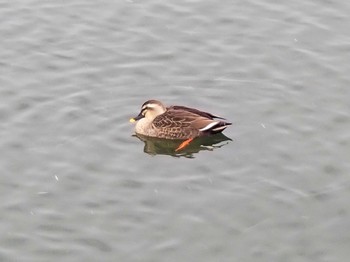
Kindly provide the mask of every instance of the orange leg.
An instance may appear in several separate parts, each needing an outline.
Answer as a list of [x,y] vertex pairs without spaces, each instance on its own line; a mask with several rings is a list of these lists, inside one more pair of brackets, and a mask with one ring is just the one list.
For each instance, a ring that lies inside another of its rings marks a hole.
[[176,152],[184,148],[190,144],[190,143],[193,139],[194,138],[190,138],[184,141],[179,145],[175,151]]

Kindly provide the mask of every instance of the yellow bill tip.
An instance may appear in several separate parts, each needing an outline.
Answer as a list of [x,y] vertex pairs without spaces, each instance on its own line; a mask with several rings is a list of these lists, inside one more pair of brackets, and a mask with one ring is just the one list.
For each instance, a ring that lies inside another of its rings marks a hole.
[[134,118],[130,118],[129,122],[132,123],[136,121]]

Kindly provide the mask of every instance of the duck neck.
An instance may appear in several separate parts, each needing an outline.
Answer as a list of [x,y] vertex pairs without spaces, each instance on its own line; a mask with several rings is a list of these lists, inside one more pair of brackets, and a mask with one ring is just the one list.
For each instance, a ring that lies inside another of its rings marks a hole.
[[151,128],[150,126],[152,122],[153,121],[147,118],[142,118],[136,123],[135,132],[140,134],[148,136],[149,135],[148,133]]

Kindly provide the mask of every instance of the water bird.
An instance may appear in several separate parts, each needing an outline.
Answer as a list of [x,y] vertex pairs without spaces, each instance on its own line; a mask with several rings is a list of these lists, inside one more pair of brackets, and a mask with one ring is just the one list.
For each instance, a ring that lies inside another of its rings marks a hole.
[[151,137],[170,139],[184,140],[176,150],[177,151],[187,146],[194,138],[206,136],[220,133],[233,123],[228,122],[223,118],[200,110],[184,106],[180,106],[176,105],[167,107],[161,102],[157,100],[151,99],[142,104],[140,113],[135,117],[131,118],[130,122],[137,122],[135,128],[136,134]]

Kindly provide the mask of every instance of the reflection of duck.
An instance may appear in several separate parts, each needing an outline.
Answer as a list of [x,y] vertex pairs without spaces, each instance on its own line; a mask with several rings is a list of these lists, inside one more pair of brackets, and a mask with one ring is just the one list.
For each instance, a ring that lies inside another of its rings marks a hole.
[[175,106],[165,107],[160,101],[154,100],[148,100],[142,105],[141,110],[138,116],[130,119],[130,122],[138,121],[135,128],[135,132],[139,135],[144,135],[142,136],[170,139],[188,139],[177,149],[181,149],[189,144],[194,138],[221,133],[230,123],[223,120],[223,118],[192,108],[181,106]]
[[206,137],[200,137],[196,138],[188,145],[179,152],[177,149],[183,140],[173,140],[157,138],[144,136],[137,134],[135,136],[145,143],[144,152],[152,155],[156,155],[158,154],[174,156],[178,157],[182,156],[190,158],[193,158],[193,154],[197,153],[203,150],[212,150],[216,148],[220,148],[226,144],[225,141],[231,141],[231,139],[221,133]]

